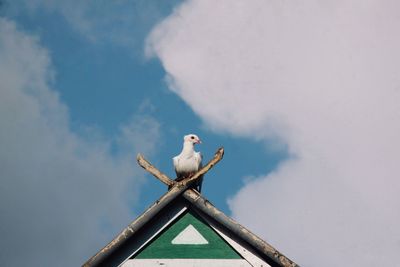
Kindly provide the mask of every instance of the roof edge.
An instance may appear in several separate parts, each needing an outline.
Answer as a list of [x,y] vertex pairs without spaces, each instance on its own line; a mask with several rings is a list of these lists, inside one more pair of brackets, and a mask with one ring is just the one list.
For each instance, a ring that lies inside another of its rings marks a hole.
[[234,233],[254,247],[261,252],[265,254],[275,262],[280,265],[286,267],[298,267],[300,266],[288,258],[269,244],[247,229],[229,217],[219,210],[197,192],[194,190],[186,190],[183,194],[184,198],[194,205],[195,207],[199,209]]
[[208,200],[195,190],[189,189],[187,184],[178,183],[162,196],[143,213],[133,221],[108,244],[83,264],[82,267],[87,267],[102,266],[102,263],[147,223],[166,206],[180,195],[181,195],[194,206],[237,235],[252,246],[261,253],[265,254],[273,261],[279,265],[285,267],[300,267],[297,264],[285,256],[269,244],[238,223],[211,204]]
[[82,267],[89,267],[100,266],[104,259],[105,259],[115,251],[126,241],[157,214],[161,210],[184,191],[187,189],[187,185],[178,183],[175,185],[155,202],[143,213],[132,222],[109,243],[93,256],[82,265]]

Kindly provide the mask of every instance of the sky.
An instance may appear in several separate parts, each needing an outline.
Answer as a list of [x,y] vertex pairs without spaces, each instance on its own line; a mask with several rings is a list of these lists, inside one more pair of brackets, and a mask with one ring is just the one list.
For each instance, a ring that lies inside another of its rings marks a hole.
[[28,261],[35,266],[78,266],[94,254],[167,190],[164,186],[137,166],[135,158],[139,152],[170,177],[174,175],[171,158],[180,153],[183,134],[196,133],[204,143],[196,147],[207,162],[219,146],[225,147],[225,158],[205,176],[203,195],[224,212],[244,225],[302,266],[392,266],[400,250],[400,183],[398,176],[400,141],[400,28],[399,3],[391,0],[311,1],[294,2],[269,0],[233,1],[190,0],[186,1],[111,1],[3,0],[0,5],[0,152],[0,199],[1,223],[0,260],[7,266],[21,266]]

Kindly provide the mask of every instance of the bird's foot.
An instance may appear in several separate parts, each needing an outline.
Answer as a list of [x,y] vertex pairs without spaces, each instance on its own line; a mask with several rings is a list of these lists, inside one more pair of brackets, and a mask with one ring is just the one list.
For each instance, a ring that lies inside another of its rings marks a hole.
[[191,173],[189,173],[184,176],[183,176],[182,180],[185,179],[191,178],[195,173],[193,172]]

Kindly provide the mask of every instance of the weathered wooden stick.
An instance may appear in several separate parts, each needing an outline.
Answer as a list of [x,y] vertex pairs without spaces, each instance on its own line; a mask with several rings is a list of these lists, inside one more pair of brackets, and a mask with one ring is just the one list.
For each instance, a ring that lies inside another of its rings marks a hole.
[[165,184],[169,186],[173,186],[174,184],[178,183],[182,185],[190,184],[196,180],[202,175],[209,171],[216,164],[222,159],[224,154],[224,150],[221,146],[216,152],[213,158],[201,169],[195,174],[192,176],[177,182],[171,179],[166,175],[159,171],[159,170],[146,160],[144,158],[141,154],[138,154],[137,157],[138,164],[143,168],[149,172],[158,179]]
[[138,164],[143,168],[149,172],[158,179],[165,184],[169,186],[171,186],[176,183],[176,182],[171,179],[166,175],[162,173],[144,158],[141,154],[138,154],[137,157]]
[[224,154],[224,150],[223,147],[220,147],[216,152],[213,158],[202,168],[196,173],[192,176],[187,178],[180,181],[178,182],[181,183],[186,184],[190,184],[197,180],[198,179],[204,174],[210,170],[216,164],[222,159]]
[[256,248],[264,253],[281,266],[290,267],[299,267],[298,265],[286,257],[274,248],[269,244],[258,237],[247,229],[242,226],[236,222],[231,218],[227,216],[215,207],[199,193],[194,190],[189,189],[184,191],[183,196],[186,199],[206,214],[215,220],[223,225],[228,229],[244,240],[251,244]]

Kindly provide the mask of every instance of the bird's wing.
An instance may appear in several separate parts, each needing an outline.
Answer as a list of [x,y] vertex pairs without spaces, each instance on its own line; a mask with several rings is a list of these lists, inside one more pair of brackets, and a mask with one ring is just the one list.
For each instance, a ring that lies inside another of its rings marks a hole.
[[176,167],[179,161],[179,157],[178,156],[174,156],[176,157],[173,157],[173,164],[176,169]]
[[197,165],[198,163],[199,169],[202,167],[202,154],[200,152],[196,152],[195,154],[195,158]]
[[175,156],[174,158],[173,156],[173,163],[175,172],[177,176],[178,178],[179,176],[179,174],[177,170],[177,167],[179,163],[179,156]]
[[[195,155],[198,165],[198,170],[200,170],[203,166],[202,162],[202,158],[203,158],[201,153],[199,152],[198,151]],[[204,175],[204,174],[200,176],[196,184],[198,191],[201,192],[203,179]]]
[[177,166],[179,162],[179,158],[180,157],[177,156],[173,157],[172,161],[173,159],[173,164],[175,171],[177,168]]

